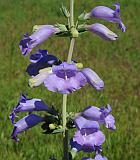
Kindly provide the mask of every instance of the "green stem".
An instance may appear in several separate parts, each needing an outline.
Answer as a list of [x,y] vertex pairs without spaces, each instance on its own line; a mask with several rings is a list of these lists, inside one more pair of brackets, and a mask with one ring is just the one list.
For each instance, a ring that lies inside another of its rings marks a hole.
[[70,47],[67,60],[68,63],[71,63],[73,51],[75,42],[75,38],[72,38],[70,43]]
[[[65,133],[66,127],[66,115],[67,117],[66,113],[67,115],[66,111],[67,99],[67,94],[64,94],[63,97],[63,101],[62,114],[63,118],[62,116],[63,124],[64,133]],[[66,134],[62,135],[65,136],[65,135]]]
[[63,97],[63,102],[62,113],[63,127],[64,130],[63,135],[63,152],[64,156],[63,154],[63,160],[69,160],[68,144],[68,131],[66,127],[67,120],[66,122],[67,114],[66,110],[67,100],[67,94],[64,94]]
[[[67,103],[67,94],[64,94],[63,96],[63,100],[62,113],[63,127],[64,131],[63,136],[63,148],[64,146],[63,150],[64,152],[63,159],[65,160],[69,160],[68,145],[68,131],[66,126],[67,122],[67,109],[66,111]],[[70,0],[70,28],[74,27],[74,10],[73,12],[74,6],[74,0]],[[72,59],[72,56],[75,42],[75,38],[72,38],[70,44],[70,45],[67,61],[69,63],[71,63]]]
[[70,23],[71,27],[74,27],[74,0],[70,0]]

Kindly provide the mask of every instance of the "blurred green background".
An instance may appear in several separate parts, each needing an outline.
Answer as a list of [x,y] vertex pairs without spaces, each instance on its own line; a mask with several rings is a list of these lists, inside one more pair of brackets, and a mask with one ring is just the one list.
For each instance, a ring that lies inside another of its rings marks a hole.
[[[115,116],[117,129],[115,132],[110,132],[103,127],[103,130],[106,136],[106,141],[103,147],[103,154],[108,157],[109,160],[140,160],[140,155],[137,154],[140,153],[140,134],[138,125],[140,124],[138,117],[140,102],[140,46],[139,42],[140,38],[140,22],[139,18],[140,14],[140,0],[120,0],[121,6],[121,16],[127,28],[126,33],[122,33],[115,24],[114,24],[100,20],[91,20],[91,23],[98,22],[104,24],[120,36],[116,42],[107,42],[97,37],[91,33],[87,33],[81,36],[77,39],[73,57],[74,59],[83,63],[85,67],[89,67],[96,71],[105,82],[105,88],[103,92],[98,92],[89,86],[88,85],[80,90],[68,96],[68,111],[79,111],[89,105],[101,106],[110,103],[113,109],[113,115]],[[25,133],[18,135],[21,139],[20,143],[16,143],[11,140],[10,137],[13,127],[8,117],[11,110],[17,104],[20,93],[27,92],[30,98],[34,97],[43,99],[48,105],[54,104],[61,112],[62,95],[49,92],[43,85],[38,88],[32,89],[28,87],[28,82],[29,76],[25,73],[26,67],[30,62],[27,57],[22,56],[18,45],[22,35],[27,32],[31,33],[32,27],[36,24],[45,24],[66,23],[66,19],[61,14],[59,9],[62,2],[69,7],[69,0],[4,0],[0,0],[0,112],[0,160],[48,160],[50,155],[55,154],[58,160],[61,160],[62,154],[61,140],[62,135],[43,135],[41,132],[40,126],[37,126]],[[61,38],[53,37],[39,47],[45,49],[64,60],[67,56],[69,45],[69,40],[66,38]],[[75,0],[75,16],[77,16],[84,10],[89,11],[97,5],[105,5],[110,6],[117,1],[109,0]],[[79,153],[76,160],[80,160],[83,155],[89,155],[84,153]],[[24,113],[19,115],[23,117]]]

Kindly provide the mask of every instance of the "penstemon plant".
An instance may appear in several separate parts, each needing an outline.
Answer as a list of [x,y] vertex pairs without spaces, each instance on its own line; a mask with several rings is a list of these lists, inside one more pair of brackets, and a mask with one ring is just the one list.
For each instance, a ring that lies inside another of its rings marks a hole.
[[[36,53],[31,55],[30,58],[31,63],[26,70],[31,77],[29,80],[29,87],[36,87],[44,83],[45,87],[50,91],[54,92],[58,92],[63,95],[62,113],[58,113],[58,112],[54,107],[50,107],[43,102],[43,100],[34,98],[32,99],[27,99],[25,94],[21,94],[18,104],[12,111],[10,114],[10,118],[14,126],[11,138],[18,142],[19,141],[18,134],[38,124],[39,123],[43,123],[42,128],[45,134],[54,134],[61,133],[63,137],[63,160],[70,160],[75,159],[77,153],[81,151],[88,152],[92,152],[96,154],[94,160],[107,160],[107,158],[101,155],[102,149],[102,145],[105,140],[105,136],[100,129],[100,124],[104,124],[106,128],[112,130],[116,129],[115,125],[115,121],[114,117],[110,114],[112,110],[111,106],[107,103],[107,107],[103,107],[99,108],[95,106],[88,106],[82,111],[78,113],[67,113],[67,96],[83,87],[88,83],[94,88],[98,91],[102,90],[104,87],[104,83],[101,79],[92,69],[88,68],[84,68],[82,63],[77,62],[72,59],[75,41],[80,35],[88,31],[95,33],[98,36],[106,40],[114,41],[119,37],[105,26],[99,23],[88,25],[88,19],[93,18],[103,19],[110,22],[117,23],[122,31],[124,33],[126,29],[120,17],[120,4],[117,3],[113,5],[117,8],[114,10],[110,8],[103,6],[98,6],[92,9],[92,11],[88,13],[84,12],[78,17],[75,24],[74,17],[74,0],[70,0],[70,12],[62,5],[61,11],[67,20],[68,20],[68,24],[44,25],[37,25],[33,27],[33,34],[31,35],[25,34],[23,38],[20,42],[20,48],[23,55],[27,55],[37,46],[45,41],[50,37],[54,35],[61,37],[66,37],[70,38],[70,46],[68,54],[67,61],[62,61],[58,58],[53,55],[49,54],[47,50],[38,49]],[[18,112],[30,112],[27,116],[15,122],[16,117]],[[69,142],[68,135],[69,130],[74,128],[78,128],[74,135]],[[46,111],[44,117],[31,113],[35,111]],[[89,158],[83,157],[82,160],[93,160],[93,158]],[[51,157],[50,159],[55,160],[55,157]],[[69,151],[69,144],[71,148]]]

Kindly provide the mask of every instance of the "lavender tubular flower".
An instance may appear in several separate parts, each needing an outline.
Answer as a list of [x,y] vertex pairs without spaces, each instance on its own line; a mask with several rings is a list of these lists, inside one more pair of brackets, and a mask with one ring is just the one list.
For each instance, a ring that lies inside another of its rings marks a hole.
[[11,138],[18,142],[19,140],[18,136],[17,138],[17,134],[18,134],[28,129],[33,127],[39,123],[44,121],[44,118],[41,117],[33,114],[31,114],[27,116],[20,120],[14,124],[14,128],[12,134],[11,133]]
[[113,116],[111,115],[110,114],[110,113],[112,110],[110,106],[111,105],[107,105],[107,108],[101,108],[101,109],[94,106],[90,106],[88,107],[83,111],[81,113],[82,116],[89,120],[98,121],[100,123],[105,124],[106,128],[114,130],[115,128],[116,130],[115,121],[115,120]]
[[47,78],[48,77],[50,72],[52,72],[52,70],[49,66],[49,68],[46,69],[48,70],[45,70],[42,72],[38,74],[34,77],[30,79],[29,80],[29,86],[32,87],[36,87],[43,83]]
[[[78,71],[75,64],[69,64],[65,62],[59,65],[60,66],[55,66],[52,68],[52,72],[44,82],[45,86],[49,89],[48,90],[55,92],[59,92],[63,94],[68,94],[73,92],[79,89],[84,86],[87,82],[86,79],[83,74]],[[59,83],[56,83],[57,82]]]
[[107,160],[107,158],[105,157],[103,157],[99,154],[98,153],[95,157],[95,159],[85,157],[81,159],[83,160]]
[[86,29],[94,33],[98,36],[106,40],[114,41],[117,40],[118,37],[117,34],[116,34],[110,30],[105,26],[99,23],[94,23],[96,24],[88,25],[87,24]]
[[86,69],[82,69],[81,72],[83,73],[87,80],[87,82],[95,88],[97,89],[95,90],[102,90],[104,87],[104,83],[100,78],[94,71],[89,68],[84,68]]
[[[68,64],[67,62],[63,62],[62,64],[55,66],[52,67],[52,69],[47,68],[39,71],[39,74],[29,80],[29,84],[31,87],[40,85],[40,84],[44,82],[44,84],[47,88],[49,90],[54,92],[58,92],[62,94],[69,94],[79,89],[84,86],[88,83],[90,83],[95,89],[99,90],[103,89],[104,85],[103,81],[102,81],[96,73],[90,69],[86,68],[87,69],[81,69],[81,64],[80,66],[80,70],[74,63],[72,64]],[[57,82],[59,83],[56,83]]]
[[96,155],[94,160],[109,160],[105,157],[103,157],[99,154]]
[[99,130],[100,128],[99,123],[96,121],[88,120],[85,118],[81,116],[77,116],[74,121],[75,124],[79,131],[80,129],[81,133],[85,133],[88,134],[93,133]]
[[93,17],[106,20],[110,22],[117,23],[118,23],[120,28],[122,31],[123,32],[125,32],[126,28],[122,21],[120,17],[120,5],[121,4],[117,3],[112,6],[114,6],[117,8],[114,10],[105,6],[98,6],[94,8],[93,8],[91,12],[86,14],[85,17],[85,19],[92,17]]
[[112,115],[108,115],[105,119],[105,124],[106,128],[114,130],[116,129],[115,123],[115,119]]
[[39,26],[39,30],[38,28],[30,37],[28,34],[24,35],[23,39],[20,42],[20,48],[22,52],[23,55],[25,55],[29,54],[32,50],[34,48],[38,45],[42,43],[48,39],[49,37],[58,32],[59,32],[59,29],[51,25],[44,25],[40,27]]
[[42,57],[47,56],[48,56],[48,51],[46,50],[39,49],[36,53],[31,55],[30,57],[30,61],[33,63],[37,63]]
[[104,142],[105,141],[105,137],[103,133],[100,131],[95,132],[91,134],[83,134],[79,131],[77,131],[73,137],[70,142],[71,148],[75,148],[79,151],[83,150],[83,151],[87,152],[91,152],[96,151],[96,148],[100,147]]
[[48,54],[47,50],[40,50],[40,49],[37,51],[38,52],[30,56],[30,61],[33,63],[28,66],[26,71],[27,71],[30,76],[37,76],[35,75],[39,74],[39,70],[49,67],[52,67],[54,65],[58,65],[62,63],[58,58],[52,55]]
[[40,99],[34,99],[36,98],[32,99],[27,99],[25,95],[21,95],[19,101],[18,105],[16,106],[10,114],[10,116],[9,116],[12,122],[12,123],[16,123],[14,122],[16,115],[16,113],[22,112],[26,112],[41,111],[46,111],[50,113],[53,113],[53,109],[49,107]]

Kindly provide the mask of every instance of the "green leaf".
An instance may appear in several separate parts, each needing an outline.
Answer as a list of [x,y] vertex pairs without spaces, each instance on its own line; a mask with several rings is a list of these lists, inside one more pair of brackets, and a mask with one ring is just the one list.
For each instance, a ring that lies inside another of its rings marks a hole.
[[55,130],[51,133],[53,134],[62,133],[64,132],[64,129],[62,128],[60,128]]
[[62,7],[60,9],[63,14],[66,18],[69,18],[70,16],[70,14],[66,7],[62,4]]

